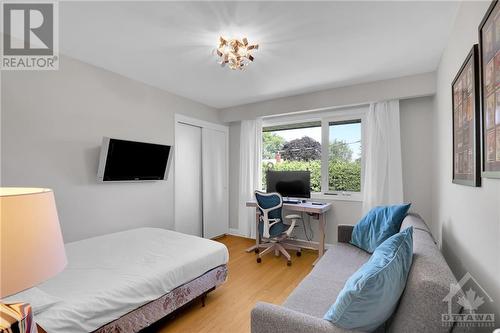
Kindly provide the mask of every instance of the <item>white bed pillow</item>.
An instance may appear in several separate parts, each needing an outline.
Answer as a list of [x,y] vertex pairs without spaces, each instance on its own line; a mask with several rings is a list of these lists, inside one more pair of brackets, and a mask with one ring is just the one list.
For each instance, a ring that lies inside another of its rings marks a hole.
[[36,287],[34,287],[18,293],[2,299],[2,303],[28,303],[31,305],[33,314],[34,315],[38,314],[48,309],[54,305],[62,301],[63,300],[55,296],[49,294]]

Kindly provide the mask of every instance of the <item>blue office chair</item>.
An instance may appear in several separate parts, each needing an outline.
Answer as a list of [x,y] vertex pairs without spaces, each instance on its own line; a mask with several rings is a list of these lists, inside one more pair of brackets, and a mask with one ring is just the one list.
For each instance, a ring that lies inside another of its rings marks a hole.
[[[267,193],[259,191],[255,191],[256,202],[260,213],[258,231],[262,241],[256,250],[258,254],[257,263],[260,263],[264,255],[274,250],[276,257],[281,253],[287,260],[287,265],[291,266],[291,257],[286,249],[297,251],[297,256],[301,256],[301,248],[290,244],[286,244],[286,239],[290,238],[292,232],[297,222],[302,217],[299,215],[288,215],[284,218],[292,220],[290,225],[283,223],[282,212],[283,201],[282,196],[278,193]],[[261,253],[260,249],[264,249]]]

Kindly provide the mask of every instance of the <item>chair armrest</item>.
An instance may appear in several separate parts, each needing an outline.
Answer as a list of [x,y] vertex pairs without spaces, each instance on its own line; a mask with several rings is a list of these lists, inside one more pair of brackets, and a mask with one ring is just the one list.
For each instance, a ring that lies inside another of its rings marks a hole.
[[354,226],[352,225],[338,225],[338,242],[347,243],[349,243],[351,239],[352,233]]
[[328,321],[305,314],[277,305],[269,304],[271,303],[258,302],[251,312],[251,333],[305,333],[309,332],[322,333],[332,333],[343,332],[344,330],[335,326]]

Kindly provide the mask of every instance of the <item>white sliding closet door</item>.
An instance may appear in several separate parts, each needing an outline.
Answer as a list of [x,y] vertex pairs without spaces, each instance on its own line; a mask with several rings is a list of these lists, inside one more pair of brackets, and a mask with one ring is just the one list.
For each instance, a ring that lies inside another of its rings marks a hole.
[[227,143],[227,132],[217,130],[208,128],[202,128],[202,142],[203,206],[203,237],[208,238],[212,238],[226,234],[228,231],[228,185],[227,154],[228,150]]
[[203,233],[202,225],[203,221],[202,170],[202,128],[178,122],[175,129],[175,200],[175,207],[174,211],[175,219],[175,231],[202,237]]

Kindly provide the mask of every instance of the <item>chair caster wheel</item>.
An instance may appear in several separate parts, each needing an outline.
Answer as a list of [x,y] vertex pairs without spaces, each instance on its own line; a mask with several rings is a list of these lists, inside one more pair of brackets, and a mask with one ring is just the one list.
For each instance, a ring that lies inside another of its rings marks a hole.
[[259,253],[259,249],[257,248],[253,250],[255,251],[254,252],[257,254]]
[[261,258],[258,258],[256,259],[257,263],[261,263]]
[[297,257],[300,257],[301,255],[301,251],[297,251],[296,254]]
[[292,262],[291,261],[287,261],[287,266],[291,266],[292,264]]

